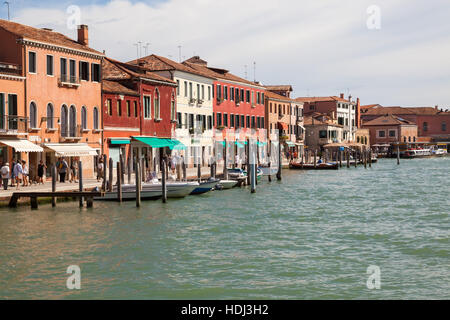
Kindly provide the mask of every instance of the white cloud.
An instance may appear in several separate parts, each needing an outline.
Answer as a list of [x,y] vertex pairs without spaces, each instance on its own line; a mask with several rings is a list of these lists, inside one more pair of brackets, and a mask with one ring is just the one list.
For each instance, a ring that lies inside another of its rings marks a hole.
[[[195,53],[207,60],[210,64],[228,69],[240,76],[244,75],[244,65],[248,65],[248,77],[253,80],[253,60],[257,63],[256,79],[268,84],[289,83],[293,85],[297,95],[329,95],[344,92],[349,88],[354,97],[359,95],[364,103],[379,103],[389,105],[450,105],[450,90],[442,90],[450,85],[450,78],[447,74],[450,66],[450,22],[444,18],[449,16],[450,10],[445,0],[426,1],[388,0],[365,1],[335,0],[307,1],[232,0],[224,1],[192,0],[170,0],[152,5],[141,2],[134,3],[123,0],[117,0],[104,4],[82,6],[82,22],[89,25],[91,46],[99,50],[106,50],[108,56],[125,61],[136,58],[136,42],[151,43],[149,52],[178,59],[178,45],[182,45],[182,55],[187,59]],[[76,38],[75,32],[65,29],[67,15],[64,8],[41,8],[23,9],[15,19],[20,22],[40,27],[49,26]],[[367,7],[373,4],[381,7],[381,30],[371,31],[366,28]]]

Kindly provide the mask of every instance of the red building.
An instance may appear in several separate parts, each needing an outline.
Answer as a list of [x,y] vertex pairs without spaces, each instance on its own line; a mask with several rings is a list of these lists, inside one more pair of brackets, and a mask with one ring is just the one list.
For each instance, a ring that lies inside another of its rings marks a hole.
[[152,140],[146,138],[159,138],[168,139],[172,138],[176,122],[176,83],[168,79],[147,71],[137,66],[132,65],[105,58],[102,66],[104,83],[103,88],[103,152],[113,159],[114,163],[118,162],[120,154],[129,159],[145,159],[147,168],[151,168],[156,157],[159,161],[160,153],[154,152],[152,146],[145,143]]
[[213,67],[208,67],[207,62],[201,59],[197,55],[183,62],[183,63],[194,69],[209,75],[217,80],[214,81],[213,94],[214,128],[229,128],[240,129],[244,128],[261,129],[265,129],[265,108],[264,104],[265,88],[262,86],[234,75],[227,70]]

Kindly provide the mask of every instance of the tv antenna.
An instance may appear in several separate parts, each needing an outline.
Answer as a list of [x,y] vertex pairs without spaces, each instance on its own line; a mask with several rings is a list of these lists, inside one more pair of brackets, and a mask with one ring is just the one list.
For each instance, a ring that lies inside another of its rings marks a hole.
[[150,43],[146,43],[145,47],[144,45],[145,51],[145,56],[149,55],[148,54],[148,50],[150,45]]
[[137,52],[137,61],[139,58],[139,45],[140,44],[136,43],[132,45],[136,46]]
[[253,62],[254,71],[253,69],[254,73],[254,82],[256,82],[256,62]]
[[7,5],[8,15],[8,21],[10,21],[10,2],[6,1],[5,0],[4,4]]

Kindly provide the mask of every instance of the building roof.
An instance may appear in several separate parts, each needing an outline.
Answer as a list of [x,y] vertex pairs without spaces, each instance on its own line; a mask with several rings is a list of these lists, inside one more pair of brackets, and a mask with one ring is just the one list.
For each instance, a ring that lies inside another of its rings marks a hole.
[[391,114],[386,114],[386,115],[378,117],[378,118],[365,122],[362,123],[363,127],[368,126],[378,126],[399,125],[415,125],[415,123],[401,118]]
[[374,108],[377,107],[382,107],[381,105],[377,104],[372,104],[368,105],[364,105],[360,106],[360,108],[361,110]]
[[380,107],[369,108],[363,115],[384,115],[388,114],[401,115],[425,115],[450,114],[450,112],[441,111],[438,107],[401,107],[397,106],[389,107],[384,107],[380,106]]
[[193,74],[209,78],[215,79],[214,77],[206,73],[192,68],[188,65],[176,62],[170,59],[160,56],[152,54],[148,56],[128,62],[129,64],[134,65],[138,65],[143,68],[149,71],[175,71],[175,70]]
[[110,80],[124,80],[133,78],[144,78],[151,81],[153,80],[159,82],[167,83],[169,85],[173,85],[177,83],[169,79],[149,71],[139,66],[121,62],[110,58],[106,58],[103,59],[102,70],[103,79]]
[[345,102],[349,103],[350,101],[347,99],[336,96],[325,96],[323,97],[299,97],[295,99],[296,101],[300,102],[304,102],[308,103],[313,102],[321,102],[334,101]]
[[93,49],[88,46],[83,45],[72,39],[60,33],[53,31],[42,29],[40,29],[1,19],[0,20],[0,28],[1,28],[15,35],[20,38],[24,39],[33,40],[46,43],[78,50],[86,51],[95,54],[103,55],[102,53]]
[[269,99],[282,100],[280,101],[287,102],[299,102],[297,101],[284,96],[278,94],[270,91],[267,91],[265,94],[265,96]]
[[291,85],[266,85],[264,86],[267,90],[272,91],[287,91],[292,92],[293,90],[293,89]]
[[305,126],[310,125],[327,125],[339,127],[343,127],[343,126],[334,122],[331,118],[331,117],[326,114],[318,113],[316,112],[312,114],[304,117],[304,124]]
[[134,90],[127,87],[123,84],[118,81],[104,80],[103,79],[103,84],[102,91],[106,93],[122,94],[135,96],[139,96],[139,92]]
[[237,82],[253,86],[261,87],[261,90],[265,88],[261,85],[256,83],[242,78],[235,75],[231,73],[225,69],[213,67],[208,67],[207,62],[208,61],[202,60],[199,56],[195,56],[183,62],[183,65],[187,66],[199,72],[205,73],[212,78],[225,80],[233,82]]

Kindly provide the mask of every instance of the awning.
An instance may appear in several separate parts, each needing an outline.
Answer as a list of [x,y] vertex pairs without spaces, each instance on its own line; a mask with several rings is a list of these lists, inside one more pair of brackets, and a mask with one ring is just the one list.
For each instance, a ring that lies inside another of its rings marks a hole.
[[54,151],[57,156],[64,156],[68,157],[79,156],[93,156],[98,155],[98,152],[94,149],[83,143],[58,143],[52,144],[44,144],[45,147]]
[[15,149],[16,152],[44,152],[43,148],[27,140],[23,139],[2,139],[1,138],[0,143],[11,147]]
[[280,128],[286,131],[288,130],[288,125],[286,123],[282,122],[278,122],[279,128]]
[[296,146],[295,143],[292,142],[288,140],[287,139],[286,144],[290,147],[295,147]]
[[126,145],[130,144],[130,139],[128,138],[110,138],[110,144],[113,145]]
[[172,150],[184,150],[188,148],[182,143],[176,140],[173,140],[179,143],[175,145],[169,148]]
[[166,138],[148,137],[131,137],[134,139],[150,146],[153,148],[161,148],[168,147],[171,149],[180,144],[182,143],[178,140]]
[[238,148],[244,148],[244,145],[237,141],[236,140],[236,144]]

